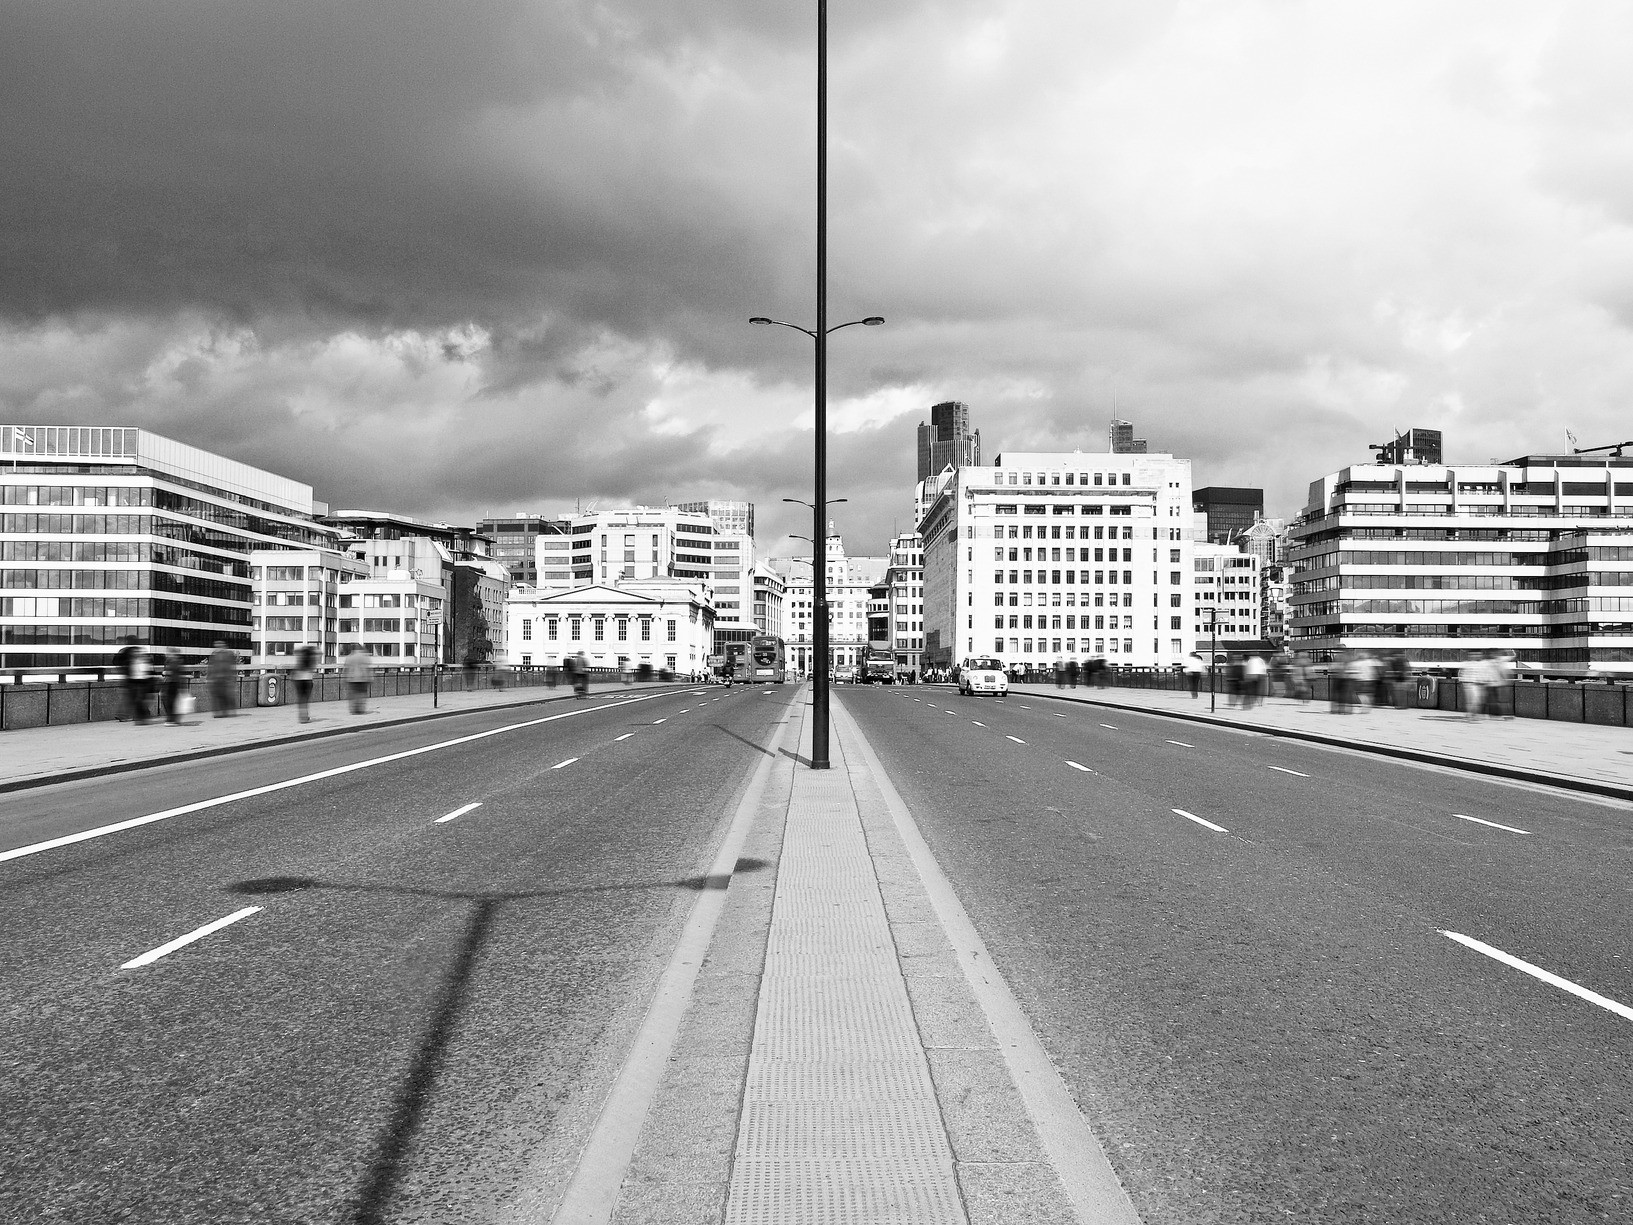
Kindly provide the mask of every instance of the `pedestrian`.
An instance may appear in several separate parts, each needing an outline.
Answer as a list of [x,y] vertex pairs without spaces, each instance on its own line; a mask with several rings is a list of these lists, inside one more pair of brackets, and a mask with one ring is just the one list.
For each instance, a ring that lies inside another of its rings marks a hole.
[[177,647],[171,646],[165,652],[163,671],[161,705],[167,724],[179,726],[182,722],[181,699],[187,683],[187,675],[183,658]]
[[1228,663],[1225,671],[1224,686],[1227,699],[1227,705],[1233,707],[1237,705],[1241,696],[1241,688],[1244,675],[1243,662],[1239,659]]
[[299,723],[310,723],[309,706],[318,659],[316,647],[309,643],[302,645],[297,649],[294,666],[291,673],[291,680],[295,692]]
[[231,717],[235,714],[238,661],[236,655],[222,639],[214,641],[214,647],[207,663],[207,681],[215,717]]
[[588,696],[590,688],[590,669],[587,658],[581,650],[575,657],[575,697],[584,698]]
[[1198,698],[1204,668],[1202,657],[1193,650],[1183,662],[1183,669],[1190,694],[1193,699]]
[[124,640],[125,644],[115,656],[115,662],[120,672],[126,702],[127,716],[134,724],[141,725],[147,723],[147,681],[150,671],[150,665],[146,653],[137,645],[135,637],[127,636]]
[[348,694],[350,711],[354,715],[362,715],[366,713],[371,684],[374,662],[371,654],[362,643],[353,644],[342,665],[342,671]]
[[1332,713],[1345,714],[1349,713],[1349,679],[1346,660],[1340,655],[1332,659],[1328,672],[1330,707]]
[[1488,659],[1483,655],[1467,661],[1459,670],[1458,679],[1465,716],[1468,720],[1478,720],[1486,711],[1488,692],[1492,674]]
[[627,656],[619,656],[619,671],[621,683],[626,686],[632,685],[632,669],[629,660]]
[[1263,689],[1267,682],[1267,666],[1263,657],[1254,653],[1245,658],[1242,664],[1243,709],[1251,709],[1263,700]]
[[1514,718],[1514,688],[1517,672],[1517,663],[1514,651],[1499,649],[1492,652],[1490,666],[1492,689],[1488,705],[1493,715],[1508,719]]
[[1347,667],[1349,681],[1348,690],[1352,703],[1364,713],[1375,700],[1377,689],[1377,679],[1380,668],[1379,661],[1368,651],[1363,650],[1356,653]]
[[1069,687],[1075,689],[1078,685],[1080,677],[1080,666],[1078,660],[1074,658],[1067,662],[1066,667],[1066,674]]
[[1301,704],[1307,704],[1311,695],[1311,689],[1305,665],[1295,657],[1288,657],[1285,662],[1285,679],[1287,696],[1297,698]]

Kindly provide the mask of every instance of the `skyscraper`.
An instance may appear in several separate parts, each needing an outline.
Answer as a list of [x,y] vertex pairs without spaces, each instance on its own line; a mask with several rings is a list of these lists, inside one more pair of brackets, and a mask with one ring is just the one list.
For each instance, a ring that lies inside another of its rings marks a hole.
[[917,439],[917,481],[922,482],[950,465],[955,469],[980,465],[980,432],[970,430],[968,403],[949,401],[932,406],[929,424],[919,423]]
[[1110,452],[1114,454],[1147,454],[1147,440],[1133,438],[1133,426],[1131,422],[1113,419],[1108,434]]
[[1214,544],[1236,544],[1243,533],[1264,517],[1264,495],[1262,489],[1242,487],[1209,487],[1197,488],[1193,495],[1193,511],[1207,514],[1207,539]]

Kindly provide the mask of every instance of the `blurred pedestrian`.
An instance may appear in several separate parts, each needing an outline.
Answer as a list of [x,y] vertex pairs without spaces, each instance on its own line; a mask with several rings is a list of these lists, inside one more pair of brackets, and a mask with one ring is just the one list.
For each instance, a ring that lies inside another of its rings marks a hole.
[[1287,696],[1295,698],[1302,704],[1307,704],[1311,696],[1311,687],[1306,666],[1294,656],[1289,656],[1285,662],[1284,671]]
[[1080,677],[1080,666],[1078,661],[1074,658],[1066,662],[1066,676],[1069,687],[1075,689],[1078,685]]
[[1375,700],[1378,677],[1381,670],[1379,663],[1370,651],[1362,650],[1354,655],[1347,667],[1349,681],[1348,694],[1352,703],[1364,713]]
[[1200,686],[1204,668],[1201,656],[1196,652],[1191,652],[1182,664],[1191,698],[1195,699],[1199,696]]
[[1244,673],[1243,662],[1240,659],[1227,663],[1224,679],[1224,686],[1228,706],[1234,707],[1238,705],[1241,697],[1241,690]]
[[1262,701],[1264,688],[1267,683],[1268,668],[1262,656],[1250,653],[1242,662],[1242,704],[1245,709],[1251,709]]
[[181,708],[181,700],[187,685],[187,676],[185,664],[179,650],[172,645],[165,652],[163,669],[161,707],[167,723],[173,725],[181,725],[184,712]]
[[626,686],[631,685],[633,680],[632,673],[632,669],[628,657],[624,656],[620,656],[618,665],[621,683]]
[[317,648],[311,644],[302,644],[297,650],[291,676],[291,681],[295,692],[299,723],[310,723],[309,706],[318,659]]
[[125,696],[128,717],[134,724],[141,725],[148,721],[147,697],[148,683],[151,667],[147,654],[137,643],[133,636],[126,636],[124,645],[114,658],[119,669]]
[[1517,663],[1514,651],[1500,649],[1492,652],[1490,669],[1492,688],[1488,703],[1490,713],[1495,717],[1514,718],[1514,686],[1517,674]]
[[581,698],[587,697],[590,690],[590,669],[587,658],[581,650],[575,657],[576,668],[575,673],[575,696]]
[[1463,664],[1458,673],[1458,680],[1465,717],[1470,720],[1477,720],[1487,712],[1487,704],[1493,673],[1487,653],[1483,653]]
[[374,662],[371,654],[362,643],[353,644],[342,665],[342,672],[349,698],[350,714],[359,715],[367,714],[367,703],[370,692]]
[[1350,680],[1347,668],[1348,661],[1341,655],[1337,655],[1331,662],[1328,673],[1330,708],[1332,713],[1345,714],[1349,713],[1349,690]]
[[207,681],[215,717],[230,717],[235,714],[238,661],[236,655],[223,640],[217,639],[207,664]]

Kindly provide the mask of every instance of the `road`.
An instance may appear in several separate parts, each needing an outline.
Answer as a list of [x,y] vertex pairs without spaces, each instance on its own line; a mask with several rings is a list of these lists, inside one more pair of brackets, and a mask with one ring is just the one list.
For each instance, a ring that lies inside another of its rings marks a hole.
[[1633,1003],[1633,811],[1622,805],[1268,737],[1036,698],[963,698],[939,687],[841,691],[1103,1143],[1146,1222],[1596,1222],[1633,1220],[1633,1013],[1623,1015],[1494,958],[1500,951],[1623,1005]]
[[795,695],[793,690],[615,691],[586,703],[486,712],[0,796],[0,1058],[7,1099],[0,1121],[0,1218],[12,1222],[328,1222],[481,1220],[530,1180],[558,1178],[572,1161],[698,889],[736,795]]

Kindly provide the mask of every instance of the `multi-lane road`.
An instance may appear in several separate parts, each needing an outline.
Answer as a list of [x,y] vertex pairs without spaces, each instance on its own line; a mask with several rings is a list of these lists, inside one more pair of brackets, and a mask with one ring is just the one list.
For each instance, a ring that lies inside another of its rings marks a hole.
[[[1633,808],[1263,736],[1040,698],[962,698],[942,690],[846,691],[844,696],[1101,1138],[1146,1222],[1574,1222],[1633,1221]],[[1497,957],[1501,953],[1558,978],[1550,983]]]
[[[0,1219],[34,1222],[485,1221],[572,1163],[692,907],[738,796],[798,699],[793,688],[609,693],[585,702],[496,710],[0,796]],[[1040,698],[971,699],[934,688],[841,691],[1148,1222],[1596,1222],[1633,1220],[1633,807],[1304,744]]]
[[712,857],[720,825],[794,693],[714,689],[704,692],[615,691],[587,702],[494,711],[0,796],[0,1220],[22,1222],[479,1221],[532,1178],[551,1179],[594,1118],[572,1117],[614,1073]]

